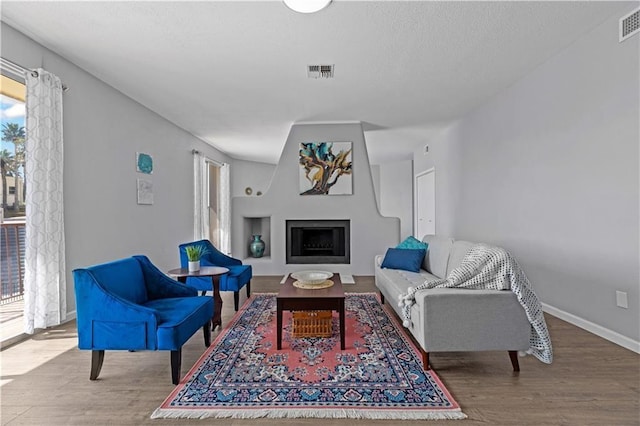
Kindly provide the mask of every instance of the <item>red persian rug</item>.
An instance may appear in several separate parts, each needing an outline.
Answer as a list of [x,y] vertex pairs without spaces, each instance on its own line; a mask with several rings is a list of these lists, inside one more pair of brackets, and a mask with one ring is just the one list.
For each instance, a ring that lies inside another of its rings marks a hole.
[[276,297],[272,294],[254,294],[157,410],[152,414],[152,418],[258,418],[263,417],[288,418],[439,419],[466,419],[459,406],[433,371],[424,372],[417,351],[396,320],[380,303],[375,294],[347,294],[346,299],[346,350],[340,351],[339,326],[337,314],[333,318],[333,336],[326,338],[291,338],[291,314],[284,314],[283,350],[276,350]]

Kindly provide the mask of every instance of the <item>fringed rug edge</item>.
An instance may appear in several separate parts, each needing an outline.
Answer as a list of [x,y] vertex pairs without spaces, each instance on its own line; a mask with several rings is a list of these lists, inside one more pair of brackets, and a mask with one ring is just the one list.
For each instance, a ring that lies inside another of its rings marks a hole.
[[231,410],[209,409],[170,409],[158,408],[151,414],[151,419],[174,419],[181,418],[194,419],[217,418],[251,419],[264,418],[338,418],[384,420],[461,420],[468,417],[459,409],[445,411],[435,410],[381,410],[361,409],[355,410],[333,409],[261,409],[241,410],[235,409]]

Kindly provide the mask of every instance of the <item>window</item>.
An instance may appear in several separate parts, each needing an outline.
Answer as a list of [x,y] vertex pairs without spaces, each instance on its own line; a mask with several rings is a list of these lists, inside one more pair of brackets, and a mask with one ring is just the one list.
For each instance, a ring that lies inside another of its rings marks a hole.
[[[24,292],[23,279],[24,275],[25,225],[25,193],[26,187],[25,174],[25,143],[26,139],[25,122],[25,109],[26,89],[23,75],[5,70],[3,62],[0,75],[0,175],[1,179],[0,190],[0,264],[0,304],[12,303],[22,299]],[[2,324],[8,329],[8,334],[3,333],[3,337],[11,337],[22,331],[22,317]]]
[[25,126],[25,104],[26,90],[24,82],[18,77],[5,75],[4,70],[0,78],[0,126],[1,134],[0,157],[0,173],[2,180],[0,190],[2,195],[1,200],[1,205],[5,219],[10,218],[25,217],[25,196],[26,184],[25,161],[25,143],[26,139]]
[[218,200],[220,176],[220,166],[211,162],[207,162],[209,179],[209,200],[208,204],[209,212],[209,233],[210,231],[209,239],[215,247],[221,247],[220,242],[221,242],[220,235],[220,218],[218,214],[220,206]]
[[229,203],[227,199],[229,195],[228,182],[224,175],[228,172],[228,165],[221,164],[213,161],[207,161],[208,185],[208,202],[209,224],[209,238],[213,245],[225,253],[229,252],[228,233],[228,219],[224,216],[228,216]]
[[201,152],[193,149],[194,159],[194,239],[209,239],[216,248],[226,254],[230,253],[230,241],[229,237],[230,223],[230,196],[229,165],[206,158]]

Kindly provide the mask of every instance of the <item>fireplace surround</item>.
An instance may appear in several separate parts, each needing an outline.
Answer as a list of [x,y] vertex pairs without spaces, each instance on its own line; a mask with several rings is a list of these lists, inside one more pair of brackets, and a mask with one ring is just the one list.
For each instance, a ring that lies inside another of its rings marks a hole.
[[350,220],[286,220],[286,264],[350,264]]

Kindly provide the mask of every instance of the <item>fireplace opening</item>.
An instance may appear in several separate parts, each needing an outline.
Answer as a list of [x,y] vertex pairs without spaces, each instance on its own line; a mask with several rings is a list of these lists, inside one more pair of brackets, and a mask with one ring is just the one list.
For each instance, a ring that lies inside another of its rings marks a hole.
[[286,260],[287,264],[350,264],[350,220],[286,220]]

